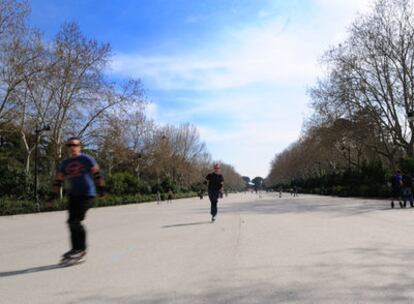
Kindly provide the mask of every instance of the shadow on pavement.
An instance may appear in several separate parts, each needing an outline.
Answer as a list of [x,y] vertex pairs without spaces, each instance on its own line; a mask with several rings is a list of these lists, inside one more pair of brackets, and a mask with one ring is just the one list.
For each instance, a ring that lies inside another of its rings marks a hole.
[[51,264],[53,265],[48,265],[44,266],[29,268],[20,270],[4,272],[0,272],[0,277],[6,277],[19,275],[33,273],[46,271],[61,268],[62,268],[66,267],[59,264]]
[[170,228],[179,227],[192,226],[196,225],[211,224],[211,221],[205,221],[201,222],[197,222],[185,223],[169,225],[162,226],[162,228]]

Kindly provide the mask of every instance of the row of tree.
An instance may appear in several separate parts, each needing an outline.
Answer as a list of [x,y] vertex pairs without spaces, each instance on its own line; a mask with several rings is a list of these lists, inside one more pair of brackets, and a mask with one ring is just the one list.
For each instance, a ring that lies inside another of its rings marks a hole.
[[[109,185],[117,185],[118,189],[128,188],[119,186],[120,181],[139,186],[140,191],[154,192],[159,191],[187,191],[202,187],[203,178],[212,167],[212,159],[200,137],[197,129],[190,124],[159,126],[145,115],[146,100],[140,79],[112,80],[107,73],[112,54],[110,45],[85,37],[76,23],[64,23],[52,40],[45,40],[41,33],[28,24],[30,8],[26,1],[10,0],[0,0],[0,193],[4,195],[30,196],[33,186],[33,163],[36,145],[39,151],[39,176],[41,193],[46,193],[56,166],[64,156],[64,141],[70,136],[80,137],[86,150],[95,156],[109,179]],[[231,190],[241,190],[244,184],[240,176],[231,165],[221,164],[226,180],[226,186]]]
[[350,27],[347,39],[337,46],[327,51],[321,59],[327,71],[326,77],[319,79],[310,92],[314,114],[305,124],[301,138],[281,153],[276,155],[271,165],[271,170],[266,180],[266,184],[271,185],[286,184],[296,180],[314,179],[318,177],[347,172],[353,172],[357,175],[368,167],[382,167],[389,173],[399,167],[401,159],[414,158],[414,123],[408,119],[414,110],[414,13],[412,0],[377,0],[374,4],[372,11],[357,18]]

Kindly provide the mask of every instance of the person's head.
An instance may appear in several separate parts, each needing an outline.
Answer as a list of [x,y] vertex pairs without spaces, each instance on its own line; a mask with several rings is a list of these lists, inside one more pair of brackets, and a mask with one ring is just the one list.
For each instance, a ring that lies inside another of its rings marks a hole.
[[66,145],[68,153],[70,157],[76,157],[80,155],[81,153],[81,143],[79,138],[77,137],[71,137],[66,141]]
[[401,171],[400,170],[396,170],[396,175],[400,175],[401,173]]
[[214,163],[213,169],[214,167],[214,172],[217,173],[219,173],[221,168],[220,167],[220,166],[217,162],[215,165]]

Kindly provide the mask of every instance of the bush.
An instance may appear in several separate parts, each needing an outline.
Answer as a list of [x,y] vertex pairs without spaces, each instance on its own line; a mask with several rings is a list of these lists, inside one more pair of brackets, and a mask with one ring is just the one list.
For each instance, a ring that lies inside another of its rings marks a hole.
[[117,173],[107,178],[107,186],[108,190],[111,194],[123,196],[121,195],[127,195],[139,193],[143,193],[148,194],[151,190],[149,186],[146,182],[131,174],[127,173]]
[[407,157],[400,159],[400,166],[402,171],[409,173],[414,173],[414,159]]
[[20,198],[26,198],[32,188],[32,186],[26,176],[24,171],[14,170],[10,170],[6,167],[1,166],[0,170],[3,172],[0,175],[0,194],[8,196],[14,196]]
[[176,184],[174,180],[169,176],[165,176],[161,182],[161,192],[165,192],[166,193],[170,191],[170,190],[175,193],[176,192],[178,192],[178,189]]
[[25,200],[16,200],[9,197],[1,197],[0,200],[0,215],[10,215],[28,213],[32,213],[37,211],[37,209],[33,201]]
[[[324,175],[316,175],[305,178],[301,178],[293,180],[288,184],[282,186],[286,189],[296,186],[304,193],[309,193],[326,195],[349,196],[383,197],[390,196],[390,189],[386,186],[385,182],[387,179],[388,172],[381,161],[372,161],[368,162],[364,162],[358,170],[348,170],[332,172]],[[414,172],[414,160],[407,158],[401,160],[401,167],[405,169],[408,172]]]

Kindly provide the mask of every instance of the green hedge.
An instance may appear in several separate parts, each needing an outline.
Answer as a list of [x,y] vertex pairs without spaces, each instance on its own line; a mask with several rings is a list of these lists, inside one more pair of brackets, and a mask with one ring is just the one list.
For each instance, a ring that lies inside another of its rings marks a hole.
[[343,197],[366,197],[385,198],[391,196],[391,189],[387,185],[375,184],[373,185],[366,185],[350,186],[336,185],[329,187],[302,188],[297,189],[302,193],[305,193],[323,195],[329,195]]
[[[100,207],[140,203],[156,201],[156,194],[136,194],[134,195],[126,195],[122,196],[108,195],[96,198],[94,202],[94,207]],[[19,200],[9,197],[0,197],[0,216],[21,214],[36,213],[37,209],[35,203],[29,200]],[[45,202],[41,202],[40,207],[41,212],[64,210],[67,208],[67,200],[57,201],[51,208]],[[184,193],[174,193],[174,199],[188,198],[197,196],[196,192],[188,192]]]
[[[294,179],[288,185],[277,185],[276,188],[282,186],[284,189],[289,188],[297,187],[299,192],[324,195],[331,195],[343,197],[390,197],[390,189],[387,185],[387,181],[391,173],[389,173],[381,161],[364,162],[359,169],[332,172],[322,175],[316,175],[305,178]],[[400,166],[409,172],[413,172],[407,168],[414,169],[414,161],[404,159],[405,163]]]

